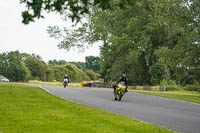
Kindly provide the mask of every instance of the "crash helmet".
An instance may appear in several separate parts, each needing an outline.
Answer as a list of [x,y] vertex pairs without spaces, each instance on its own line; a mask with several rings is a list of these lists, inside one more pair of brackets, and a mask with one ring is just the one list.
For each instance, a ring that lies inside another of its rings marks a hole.
[[122,74],[122,77],[125,78],[126,78],[127,75],[126,74]]

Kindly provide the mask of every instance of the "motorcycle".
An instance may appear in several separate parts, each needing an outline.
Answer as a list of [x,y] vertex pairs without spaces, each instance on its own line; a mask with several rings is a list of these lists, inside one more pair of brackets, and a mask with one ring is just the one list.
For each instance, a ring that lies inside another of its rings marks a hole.
[[121,98],[124,96],[125,92],[125,85],[121,84],[118,84],[114,93],[114,100],[117,101],[121,101]]
[[68,81],[69,83],[68,79],[64,79],[63,84],[65,89],[66,86],[68,86]]

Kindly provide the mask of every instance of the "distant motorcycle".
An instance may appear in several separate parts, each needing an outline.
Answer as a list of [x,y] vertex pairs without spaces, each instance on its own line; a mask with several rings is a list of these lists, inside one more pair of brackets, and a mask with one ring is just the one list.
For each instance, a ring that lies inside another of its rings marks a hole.
[[65,89],[66,86],[68,86],[69,80],[68,79],[64,79],[63,84]]
[[114,100],[117,101],[121,101],[121,98],[124,96],[125,92],[125,85],[121,84],[118,84],[114,93]]

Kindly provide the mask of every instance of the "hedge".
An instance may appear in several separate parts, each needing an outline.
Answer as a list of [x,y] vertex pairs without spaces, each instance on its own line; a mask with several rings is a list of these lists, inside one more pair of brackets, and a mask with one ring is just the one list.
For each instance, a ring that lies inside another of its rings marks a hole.
[[165,90],[168,91],[176,91],[184,89],[180,86],[174,85],[172,86],[165,86]]
[[184,88],[184,90],[192,91],[196,91],[200,92],[200,86],[190,85],[186,85]]

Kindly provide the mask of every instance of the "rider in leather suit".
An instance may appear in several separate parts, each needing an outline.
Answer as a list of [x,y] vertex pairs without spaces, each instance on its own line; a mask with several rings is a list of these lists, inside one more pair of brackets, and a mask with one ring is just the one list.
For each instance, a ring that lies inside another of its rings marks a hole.
[[63,82],[65,82],[66,78],[69,84],[69,77],[66,73],[64,76]]
[[[118,83],[123,82],[125,86],[125,92],[129,91],[127,90],[128,86],[128,80],[126,74],[122,74],[122,75],[118,81],[115,83],[120,84]],[[116,89],[116,85],[112,86],[114,87],[114,93]]]

